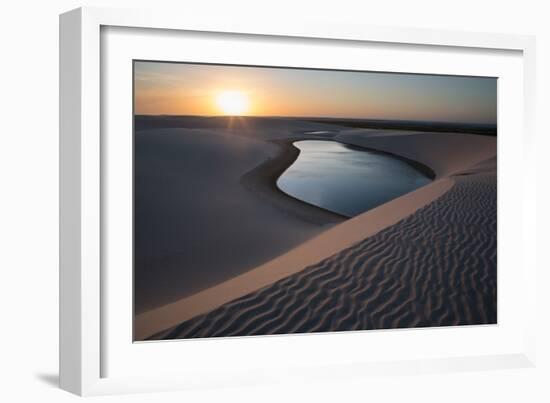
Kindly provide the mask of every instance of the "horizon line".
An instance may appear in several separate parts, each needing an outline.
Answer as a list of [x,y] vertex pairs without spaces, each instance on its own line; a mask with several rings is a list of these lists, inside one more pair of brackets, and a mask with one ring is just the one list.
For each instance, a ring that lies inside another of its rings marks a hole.
[[274,115],[212,115],[172,114],[156,114],[134,113],[134,117],[138,116],[161,117],[191,117],[214,118],[276,118],[299,119],[309,120],[316,119],[337,120],[360,121],[396,122],[425,123],[430,123],[462,125],[480,125],[497,127],[497,123],[475,122],[446,121],[434,120],[418,120],[390,118],[373,118],[365,117],[361,118],[355,117],[314,116],[296,116]]

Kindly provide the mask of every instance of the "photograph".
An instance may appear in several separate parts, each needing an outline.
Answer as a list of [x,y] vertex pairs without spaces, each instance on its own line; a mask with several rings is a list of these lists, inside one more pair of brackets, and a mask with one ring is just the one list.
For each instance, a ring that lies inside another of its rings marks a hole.
[[140,341],[275,335],[497,324],[497,77],[218,64],[133,59],[133,112],[133,340]]

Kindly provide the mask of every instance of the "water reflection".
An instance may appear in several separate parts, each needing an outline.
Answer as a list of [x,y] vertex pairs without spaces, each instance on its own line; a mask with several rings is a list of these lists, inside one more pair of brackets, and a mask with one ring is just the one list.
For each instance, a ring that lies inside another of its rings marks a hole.
[[277,181],[278,187],[286,193],[300,200],[349,217],[357,215],[420,187],[432,181],[429,177],[406,162],[388,155],[348,146],[334,141],[316,140],[304,140],[293,143],[300,151],[299,157],[281,176]]

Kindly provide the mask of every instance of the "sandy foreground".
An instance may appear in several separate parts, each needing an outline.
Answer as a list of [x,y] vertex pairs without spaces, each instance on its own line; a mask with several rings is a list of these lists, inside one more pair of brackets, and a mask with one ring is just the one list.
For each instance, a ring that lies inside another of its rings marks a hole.
[[[228,278],[175,301],[138,313],[133,324],[135,340],[263,334],[464,324],[494,323],[496,319],[496,137],[448,133],[426,133],[336,128],[329,136],[337,141],[387,152],[419,162],[433,169],[437,179],[428,185],[347,221],[322,212],[318,217],[310,208],[300,212],[300,202],[280,200],[268,209],[281,231],[274,236],[284,238],[278,252],[269,252],[256,259],[262,263],[234,275],[225,271]],[[286,132],[276,128],[271,136],[263,130],[264,139],[241,137],[251,143],[263,145],[263,161],[251,159],[248,174],[276,157],[282,146],[265,140],[309,136],[305,132],[316,127],[308,125],[296,128],[297,122],[290,122]],[[307,223],[301,235],[289,241],[284,235],[284,227],[298,223]],[[252,193],[241,181],[240,187],[259,197],[254,199],[262,205],[271,198],[269,187]],[[282,212],[296,221],[280,224],[278,215]],[[277,174],[272,164],[259,174]]]

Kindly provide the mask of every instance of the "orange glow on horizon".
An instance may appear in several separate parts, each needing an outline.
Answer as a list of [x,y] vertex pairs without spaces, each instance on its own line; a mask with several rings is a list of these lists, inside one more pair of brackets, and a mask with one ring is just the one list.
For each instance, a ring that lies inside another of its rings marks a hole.
[[294,69],[154,62],[136,62],[134,88],[134,113],[148,115],[250,116],[315,117],[414,120],[478,123],[496,123],[496,80],[492,78],[362,72],[347,72],[327,70]]

